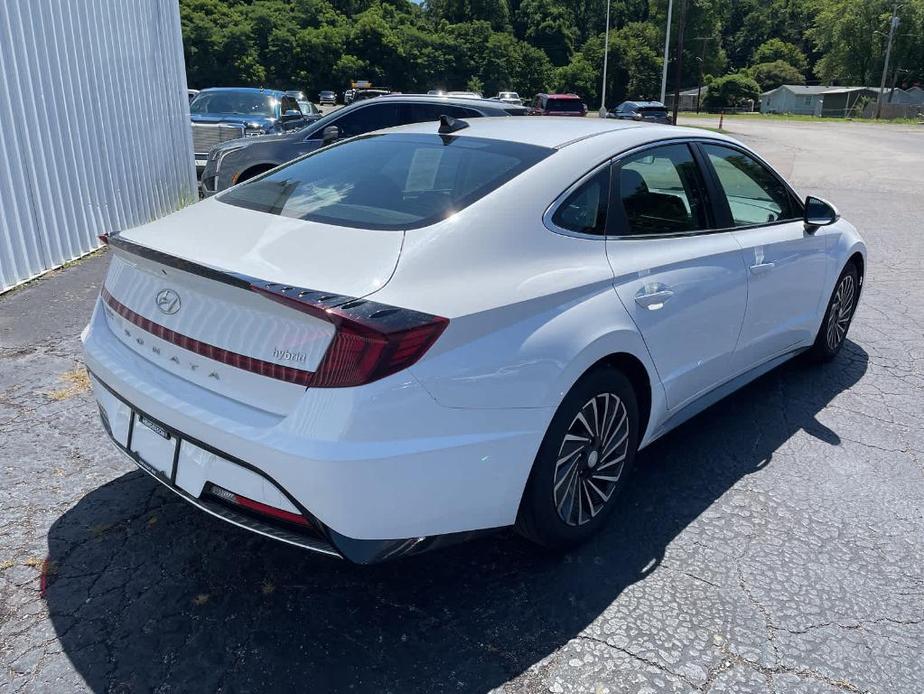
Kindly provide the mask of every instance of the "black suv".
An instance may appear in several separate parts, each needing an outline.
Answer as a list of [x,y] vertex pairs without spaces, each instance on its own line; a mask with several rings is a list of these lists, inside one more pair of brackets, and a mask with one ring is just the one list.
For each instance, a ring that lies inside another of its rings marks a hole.
[[442,114],[455,118],[500,117],[526,115],[526,108],[489,100],[401,94],[355,102],[329,114],[300,130],[280,135],[257,138],[244,138],[223,143],[210,150],[201,179],[200,194],[206,197],[265,172],[306,153],[337,140],[385,128],[412,123],[438,120]]
[[671,117],[663,103],[656,101],[625,101],[620,104],[614,109],[607,114],[606,118],[632,120],[665,124],[671,124]]

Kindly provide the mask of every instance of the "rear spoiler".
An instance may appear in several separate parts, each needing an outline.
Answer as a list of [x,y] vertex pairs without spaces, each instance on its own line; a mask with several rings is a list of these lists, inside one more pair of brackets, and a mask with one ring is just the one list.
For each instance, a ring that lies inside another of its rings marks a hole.
[[442,317],[359,298],[300,287],[290,286],[216,268],[177,257],[127,240],[117,234],[100,237],[104,243],[122,252],[140,257],[175,269],[258,294],[294,309],[331,323],[336,327],[335,335],[317,369],[305,384],[311,387],[345,387],[365,384],[392,374],[416,363],[448,326],[449,320]]

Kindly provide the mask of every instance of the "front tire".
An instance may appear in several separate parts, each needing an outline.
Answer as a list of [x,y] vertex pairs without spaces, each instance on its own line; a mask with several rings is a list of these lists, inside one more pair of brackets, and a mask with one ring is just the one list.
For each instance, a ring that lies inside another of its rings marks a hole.
[[844,344],[856,307],[860,286],[859,272],[855,263],[851,261],[845,267],[837,281],[815,341],[809,352],[810,358],[821,362],[833,360]]
[[552,420],[538,452],[519,510],[516,529],[525,538],[543,547],[561,549],[577,545],[599,531],[612,511],[633,467],[638,444],[639,422],[637,399],[633,387],[624,374],[614,367],[605,366],[594,369],[579,380],[565,397]]

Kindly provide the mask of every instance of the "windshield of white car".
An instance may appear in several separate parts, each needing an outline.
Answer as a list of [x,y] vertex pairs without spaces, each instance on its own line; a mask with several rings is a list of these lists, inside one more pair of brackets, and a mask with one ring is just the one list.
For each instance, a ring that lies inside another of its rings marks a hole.
[[498,140],[430,134],[387,134],[363,136],[320,150],[262,176],[232,188],[217,198],[222,202],[267,213],[341,226],[370,229],[395,230],[424,227],[446,218],[473,203],[553,153],[551,148]]
[[201,92],[190,104],[190,114],[231,114],[272,117],[276,115],[276,109],[278,102],[274,97],[263,94],[249,92],[220,91],[216,92]]

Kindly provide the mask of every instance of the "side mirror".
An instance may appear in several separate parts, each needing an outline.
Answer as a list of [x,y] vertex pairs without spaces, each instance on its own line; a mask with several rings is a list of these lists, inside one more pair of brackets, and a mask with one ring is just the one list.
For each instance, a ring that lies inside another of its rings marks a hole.
[[331,125],[324,128],[322,132],[322,146],[325,146],[339,139],[340,135],[340,128],[334,125]]
[[805,201],[804,222],[807,227],[818,227],[830,225],[836,222],[840,217],[836,208],[830,203],[820,198],[808,195]]

